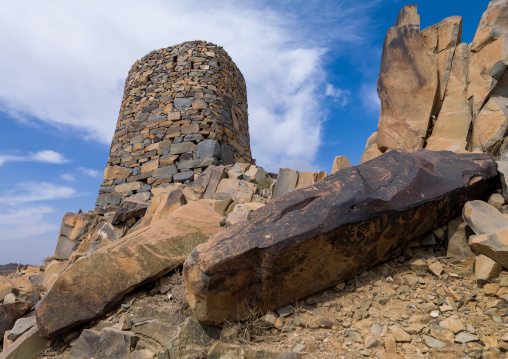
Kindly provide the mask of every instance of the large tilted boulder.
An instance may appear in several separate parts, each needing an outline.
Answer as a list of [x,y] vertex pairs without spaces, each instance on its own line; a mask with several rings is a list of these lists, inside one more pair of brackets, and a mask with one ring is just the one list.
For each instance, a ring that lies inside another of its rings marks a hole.
[[114,307],[124,295],[139,285],[163,275],[183,263],[194,247],[221,231],[220,222],[224,219],[214,209],[210,200],[200,200],[178,208],[166,217],[116,241],[77,261],[61,274],[36,310],[36,317],[41,336],[46,338],[60,333],[70,328],[103,315]]
[[195,248],[183,266],[188,302],[199,320],[207,324],[218,324],[223,322],[244,319],[254,312],[264,312],[275,309],[352,277],[356,273],[388,259],[402,250],[405,243],[446,222],[458,214],[466,202],[483,196],[499,183],[494,159],[489,154],[461,154],[421,150],[411,153],[390,152],[361,165],[344,169],[309,187],[292,192],[275,200],[251,214],[251,220],[241,222]]
[[378,128],[377,146],[384,153],[387,149],[408,150],[415,150],[423,147],[429,125],[438,87],[437,56],[425,47],[420,31],[420,21],[419,16],[416,12],[416,5],[407,5],[401,11],[394,27],[388,29],[384,43],[378,85],[378,92],[381,102],[381,113]]

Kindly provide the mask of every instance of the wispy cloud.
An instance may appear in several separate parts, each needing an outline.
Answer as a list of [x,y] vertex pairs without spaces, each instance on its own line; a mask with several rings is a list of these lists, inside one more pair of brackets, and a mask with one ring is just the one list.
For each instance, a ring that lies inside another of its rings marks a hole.
[[91,177],[95,178],[99,178],[101,175],[101,173],[99,171],[92,169],[84,167],[79,167],[76,169],[83,173]]
[[50,150],[44,150],[34,153],[29,153],[29,155],[21,155],[23,156],[15,155],[0,155],[0,166],[7,162],[43,162],[55,164],[63,164],[69,161],[62,155],[57,152]]
[[[45,206],[38,207],[29,207],[21,209],[12,209],[5,212],[0,210],[0,242],[16,241],[31,237],[37,236],[52,231],[58,230],[58,226],[47,222],[45,219],[45,215],[53,212],[52,208]],[[1,245],[4,246],[8,244],[4,243]],[[11,258],[11,260],[15,260],[15,258]]]
[[343,107],[348,103],[349,97],[351,94],[351,92],[347,90],[339,89],[341,88],[336,88],[331,84],[327,84],[326,88],[325,95],[330,97],[333,98],[334,102],[341,107]]
[[360,44],[366,37],[370,21],[367,10],[380,0],[357,2],[350,0],[302,0],[273,2],[263,1],[252,3],[233,0],[218,0],[211,6],[196,6],[194,2],[152,0],[141,6],[134,0],[124,1],[120,10],[115,2],[51,0],[51,5],[37,1],[27,6],[22,2],[6,2],[0,14],[0,32],[11,34],[0,38],[0,46],[9,56],[0,57],[0,108],[20,118],[34,117],[58,127],[77,129],[87,138],[105,143],[110,143],[115,126],[125,77],[133,62],[152,50],[189,40],[202,39],[224,46],[245,76],[248,88],[251,136],[251,146],[259,164],[274,169],[289,162],[310,165],[314,160],[321,141],[321,128],[325,115],[321,110],[322,92],[326,78],[323,63],[328,48],[347,43],[349,48]]
[[67,181],[75,181],[75,177],[71,174],[69,173],[65,173],[61,175],[61,178]]
[[5,192],[0,197],[0,203],[5,203],[14,206],[23,203],[39,201],[43,201],[73,197],[78,195],[77,191],[72,187],[58,186],[51,183],[40,182],[25,182],[19,184],[16,188]]

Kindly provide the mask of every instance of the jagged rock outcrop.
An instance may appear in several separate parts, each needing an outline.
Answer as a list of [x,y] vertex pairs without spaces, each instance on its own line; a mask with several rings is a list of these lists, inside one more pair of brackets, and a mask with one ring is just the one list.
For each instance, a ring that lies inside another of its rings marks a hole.
[[508,0],[496,0],[491,2],[483,15],[471,45],[461,43],[462,19],[459,15],[450,17],[419,32],[419,17],[416,13],[416,5],[407,5],[400,13],[395,27],[389,29],[386,36],[378,84],[378,93],[381,100],[381,112],[375,149],[372,139],[368,141],[361,163],[390,150],[404,150],[413,151],[419,148],[433,150],[470,151],[486,151],[496,155],[504,152],[508,144],[508,92],[506,70],[508,61],[505,41],[508,30]]
[[388,149],[407,150],[415,150],[423,147],[429,126],[429,120],[431,116],[438,87],[437,64],[436,55],[426,49],[420,33],[420,21],[419,16],[416,12],[416,5],[407,5],[401,11],[394,27],[388,29],[383,46],[383,52],[378,83],[378,92],[381,102],[381,114],[378,129],[377,145],[383,153]]
[[347,279],[366,264],[370,266],[388,259],[403,248],[404,243],[449,220],[459,212],[466,201],[482,197],[499,184],[495,161],[487,154],[454,154],[450,152],[422,151],[405,154],[394,151],[359,166],[344,169],[311,187],[292,192],[251,213],[251,220],[242,222],[195,248],[183,267],[188,302],[199,320],[209,324],[218,324],[227,321],[244,319],[253,312],[264,312],[275,309]]

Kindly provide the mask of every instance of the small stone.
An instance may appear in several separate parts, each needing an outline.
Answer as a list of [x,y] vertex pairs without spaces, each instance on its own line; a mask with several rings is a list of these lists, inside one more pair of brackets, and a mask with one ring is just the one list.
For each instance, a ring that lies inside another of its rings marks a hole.
[[427,263],[424,260],[420,259],[415,259],[410,262],[410,267],[411,271],[416,272],[423,271],[427,271],[428,267]]
[[374,325],[373,323],[370,329],[370,333],[378,337],[381,337],[385,335],[385,330],[384,326],[376,323]]
[[482,254],[475,257],[475,272],[476,278],[479,283],[491,282],[493,280],[498,277],[502,270],[502,267],[496,262],[490,258]]
[[429,270],[436,276],[438,276],[443,272],[443,268],[442,264],[438,261],[434,262],[431,262],[428,266]]
[[463,344],[470,342],[477,341],[479,341],[479,337],[478,339],[477,337],[472,335],[465,332],[461,332],[455,336],[455,342]]
[[407,342],[411,341],[411,337],[410,334],[409,334],[401,328],[397,326],[392,326],[390,329],[394,337],[396,342]]
[[455,334],[459,333],[457,332],[465,331],[466,329],[463,323],[460,319],[459,317],[454,315],[440,322],[440,326],[447,329],[451,331]]
[[286,306],[276,310],[276,312],[277,314],[282,317],[288,316],[294,313],[294,308],[291,306]]
[[443,341],[439,340],[427,335],[424,335],[423,338],[425,343],[428,347],[435,348],[444,348],[446,345]]
[[297,353],[303,352],[305,350],[306,346],[307,345],[302,344],[298,344],[296,345],[292,348],[292,352]]
[[377,347],[379,344],[379,339],[373,336],[367,336],[365,339],[364,343],[366,348],[369,349],[371,349]]
[[386,353],[391,354],[396,353],[397,351],[396,341],[394,335],[390,334],[387,334],[385,338],[385,347]]
[[495,296],[500,287],[498,283],[487,283],[489,284],[485,284],[483,289],[484,289],[485,294],[489,296]]

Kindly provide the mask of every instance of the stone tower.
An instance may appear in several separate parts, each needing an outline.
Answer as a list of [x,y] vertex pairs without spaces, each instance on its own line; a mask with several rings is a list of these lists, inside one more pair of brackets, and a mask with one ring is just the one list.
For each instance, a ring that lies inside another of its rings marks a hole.
[[196,175],[211,164],[243,162],[252,163],[249,134],[246,87],[243,75],[223,48],[204,41],[192,41],[151,52],[134,63],[127,77],[117,125],[112,142],[108,161],[96,206],[116,206],[126,197],[141,193],[140,197],[148,199],[153,188],[170,183],[193,181]]

